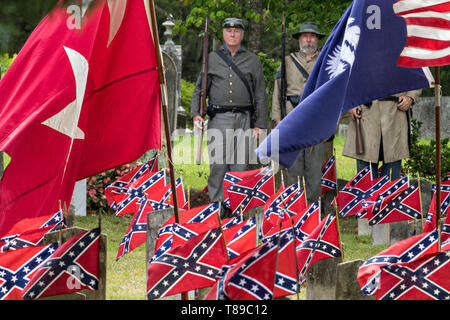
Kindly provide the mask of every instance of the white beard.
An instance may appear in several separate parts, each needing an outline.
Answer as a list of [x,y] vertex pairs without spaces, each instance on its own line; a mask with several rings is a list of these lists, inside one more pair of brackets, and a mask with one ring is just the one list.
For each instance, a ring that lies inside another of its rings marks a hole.
[[300,49],[303,53],[307,55],[312,54],[317,51],[317,44],[307,44],[303,45],[300,45]]

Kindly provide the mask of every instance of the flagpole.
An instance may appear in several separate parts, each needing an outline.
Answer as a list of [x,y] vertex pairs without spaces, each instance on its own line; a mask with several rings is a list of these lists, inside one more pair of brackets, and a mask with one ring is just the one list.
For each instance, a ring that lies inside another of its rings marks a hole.
[[[276,279],[277,271],[279,256],[279,252],[281,240],[281,234],[282,222],[279,223],[279,228],[278,239],[277,248],[275,264],[274,280],[273,283],[273,293],[274,295]],[[273,300],[273,297],[272,298]]]
[[441,155],[440,122],[440,108],[441,96],[440,73],[440,67],[435,65],[435,95],[436,105],[435,109],[436,135],[436,164],[435,168],[436,192],[436,226],[438,234],[438,251],[441,252],[441,225],[440,221],[441,217],[441,187],[440,189],[441,181]]
[[294,244],[293,243],[294,251],[294,260],[295,264],[296,280],[296,288],[297,300],[300,300],[299,293],[300,293],[300,289],[298,263],[296,253],[296,240],[295,227],[294,220],[292,217],[291,221],[292,225],[292,232]]
[[230,258],[228,252],[227,245],[223,230],[222,225],[222,224],[220,216],[221,208],[221,204],[222,200],[220,198],[219,201],[219,210],[217,214],[218,221],[224,245],[227,257],[227,260],[231,259]]
[[170,177],[173,198],[175,221],[179,224],[178,203],[176,189],[176,185],[175,181],[174,170],[172,158],[172,151],[171,138],[169,130],[168,112],[167,99],[168,101],[164,66],[163,66],[160,46],[159,42],[158,29],[156,23],[156,16],[154,4],[153,0],[149,0],[151,20],[151,26],[154,43],[155,47],[155,51],[157,63],[157,68],[159,77],[159,81],[161,88],[161,100],[164,125],[165,136],[167,145],[167,150],[168,162]]
[[420,179],[420,175],[418,171],[417,175],[418,179],[419,195],[420,208],[421,212],[420,210],[421,219],[422,231],[424,228],[423,216],[422,207],[422,199],[421,194]]

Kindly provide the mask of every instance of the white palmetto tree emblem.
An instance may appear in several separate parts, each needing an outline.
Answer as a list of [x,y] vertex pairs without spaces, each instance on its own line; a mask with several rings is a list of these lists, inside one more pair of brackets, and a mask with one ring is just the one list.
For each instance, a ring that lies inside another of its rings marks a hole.
[[331,54],[328,55],[327,65],[326,70],[330,76],[330,80],[334,78],[349,68],[351,68],[355,60],[355,52],[357,48],[360,36],[360,28],[357,26],[350,26],[355,20],[354,18],[350,17],[347,22],[346,29],[342,43],[342,45],[337,45]]

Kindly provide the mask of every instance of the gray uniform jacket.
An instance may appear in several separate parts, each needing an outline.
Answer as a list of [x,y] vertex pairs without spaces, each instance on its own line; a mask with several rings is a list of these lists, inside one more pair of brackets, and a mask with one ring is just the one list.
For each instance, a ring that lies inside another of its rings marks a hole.
[[[221,106],[239,106],[244,107],[252,105],[251,99],[247,89],[236,73],[214,51],[208,54],[208,80],[207,89],[208,103]],[[262,128],[267,128],[267,103],[265,82],[261,63],[257,55],[241,47],[233,58],[227,49],[224,45],[221,50],[228,55],[245,76],[253,91],[253,95],[255,103],[256,115],[255,127]],[[198,112],[202,78],[200,74],[197,80],[191,103],[191,111],[192,117],[200,114]]]

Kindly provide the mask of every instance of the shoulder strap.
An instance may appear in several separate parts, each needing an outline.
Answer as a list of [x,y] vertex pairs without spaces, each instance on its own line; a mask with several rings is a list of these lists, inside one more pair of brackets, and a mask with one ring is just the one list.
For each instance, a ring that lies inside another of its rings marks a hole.
[[302,74],[307,81],[307,78],[308,80],[309,74],[297,60],[296,58],[292,56],[292,53],[290,56],[293,62],[298,69]]
[[239,77],[247,89],[250,96],[250,99],[253,105],[253,96],[251,88],[247,80],[244,75],[241,71],[232,60],[228,57],[219,49],[215,51],[218,55],[221,58],[230,66]]

